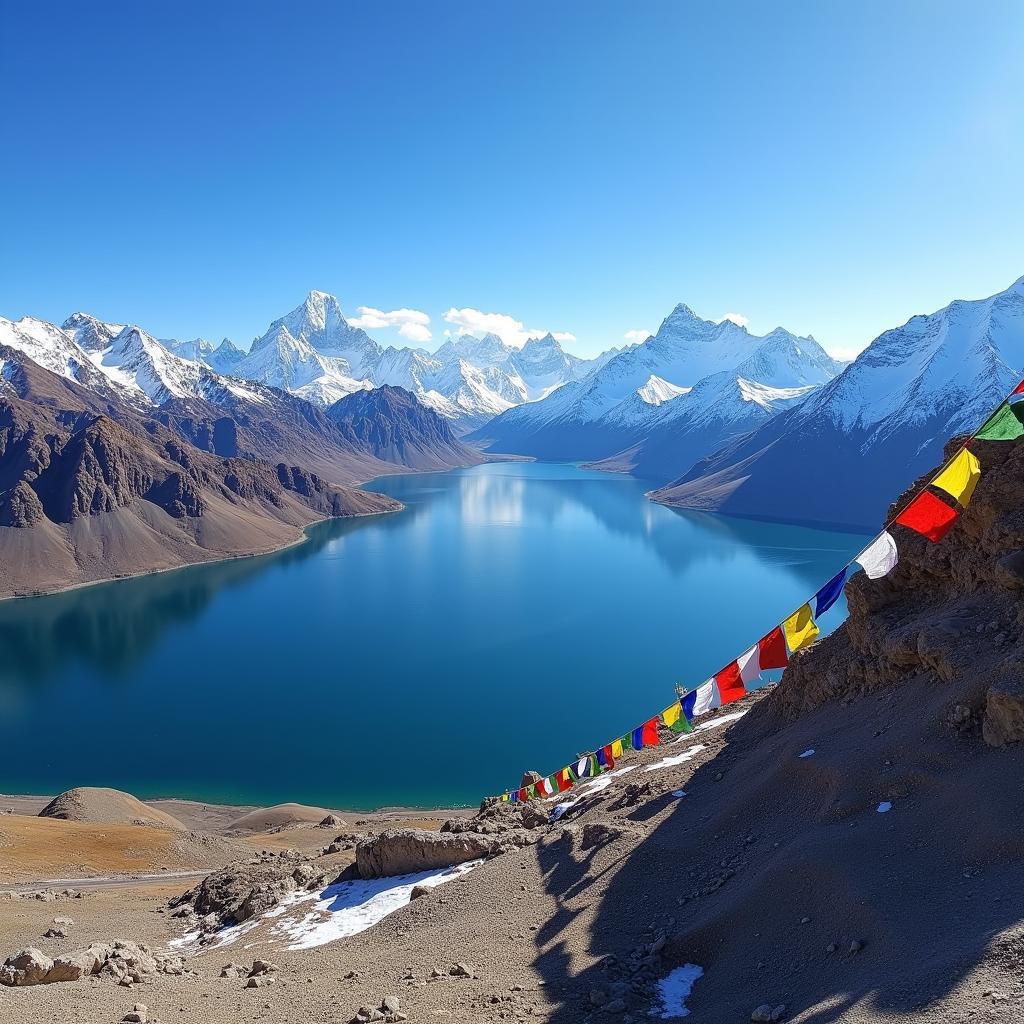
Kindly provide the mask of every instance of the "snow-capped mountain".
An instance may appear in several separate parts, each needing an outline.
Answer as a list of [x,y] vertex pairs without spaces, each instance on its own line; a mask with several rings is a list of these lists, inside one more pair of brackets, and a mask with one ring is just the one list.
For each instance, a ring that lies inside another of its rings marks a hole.
[[[461,444],[448,443],[446,432],[433,429],[427,409],[417,418],[394,402],[382,402],[377,409],[383,420],[394,415],[396,422],[377,424],[381,435],[402,433],[403,442],[385,462],[374,453],[374,445],[349,424],[329,419],[324,407],[265,384],[213,372],[205,363],[183,358],[136,325],[112,325],[78,312],[68,320],[66,329],[29,317],[16,322],[0,318],[0,401],[13,397],[53,409],[86,409],[128,422],[159,422],[199,449],[218,456],[302,466],[340,484],[368,479],[391,471],[395,463],[417,469],[428,451],[432,466],[476,464],[480,454]],[[67,385],[63,388],[52,388],[53,374]],[[197,345],[197,350],[215,354],[218,350]],[[90,346],[87,351],[75,338],[81,338]],[[233,347],[227,341],[217,348]]]
[[[659,422],[655,405],[644,397],[665,386],[684,392],[713,375],[731,370],[733,379],[782,390],[817,386],[833,378],[844,365],[831,358],[812,337],[800,338],[780,328],[761,338],[728,320],[718,323],[701,319],[683,304],[678,304],[652,338],[617,354],[582,380],[562,386],[545,399],[507,411],[472,436],[489,442],[494,450],[558,459],[602,459],[638,442],[646,426]],[[778,402],[772,399],[767,406],[773,410]]]
[[950,435],[972,431],[1020,379],[1024,365],[1024,281],[1023,277],[1006,290],[986,299],[955,302],[933,314],[914,316],[904,326],[884,332],[834,380],[820,388],[795,409],[787,411],[693,466],[679,479],[656,493],[657,498],[671,504],[790,519],[874,526],[884,521],[887,499],[940,459],[942,444]]
[[109,380],[93,364],[85,350],[70,336],[54,325],[31,317],[25,317],[13,322],[0,316],[0,343],[22,352],[39,365],[61,377],[107,395],[116,393]]
[[[684,472],[698,459],[756,428],[784,410],[800,403],[816,388],[812,385],[780,388],[747,379],[730,370],[706,377],[683,395],[653,408],[648,418],[636,429],[639,439],[623,450],[593,465],[607,471],[627,472],[643,478],[661,482]],[[605,418],[610,419],[621,405]]]
[[335,296],[312,290],[301,305],[273,323],[244,356],[227,361],[220,351],[188,350],[206,364],[232,374],[278,387],[325,407],[357,390],[388,385],[401,387],[453,423],[463,434],[511,407],[544,397],[568,381],[579,380],[612,357],[618,350],[588,361],[567,353],[551,335],[529,341],[519,350],[493,334],[450,337],[433,355],[424,349],[381,345],[347,321]]
[[371,386],[367,381],[353,379],[348,361],[340,356],[324,356],[314,347],[303,332],[295,336],[282,321],[277,321],[275,326],[262,337],[254,342],[250,352],[235,365],[234,373],[243,378],[276,387],[325,407],[353,392]]

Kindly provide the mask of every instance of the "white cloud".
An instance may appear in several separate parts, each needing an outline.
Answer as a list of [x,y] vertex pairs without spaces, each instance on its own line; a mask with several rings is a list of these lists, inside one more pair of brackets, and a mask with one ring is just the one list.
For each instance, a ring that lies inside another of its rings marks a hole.
[[749,318],[743,314],[732,312],[728,312],[716,322],[720,323],[726,321],[730,321],[739,326],[746,327],[749,323]]
[[454,333],[461,335],[470,334],[478,336],[488,333],[494,333],[507,344],[516,347],[522,347],[528,340],[542,337],[549,333],[559,342],[576,341],[575,335],[569,332],[551,332],[541,329],[526,329],[523,322],[507,314],[484,312],[470,307],[459,309],[452,307],[444,314],[444,320],[457,328],[456,332],[445,331],[447,337]]
[[399,329],[399,334],[403,337],[414,342],[426,342],[432,340],[432,332],[428,327],[420,323],[410,322],[405,322]]
[[651,336],[651,332],[643,329],[632,329],[625,332],[623,337],[627,342],[634,343],[641,343]]
[[418,310],[403,308],[390,311],[383,311],[372,307],[358,306],[359,316],[349,320],[350,325],[367,330],[376,330],[390,328],[398,328],[399,334],[410,340],[422,342],[431,340],[432,334],[429,328],[430,318],[428,314]]

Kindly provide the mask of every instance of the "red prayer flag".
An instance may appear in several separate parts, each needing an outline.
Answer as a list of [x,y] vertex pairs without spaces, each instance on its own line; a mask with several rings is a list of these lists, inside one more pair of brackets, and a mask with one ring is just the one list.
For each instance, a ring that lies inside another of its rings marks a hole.
[[527,787],[519,788],[518,794],[518,798],[520,802],[526,802],[528,799]]
[[1024,394],[1024,381],[1022,381],[1014,390],[1013,394]]
[[722,705],[735,701],[746,695],[746,689],[742,680],[738,662],[735,661],[715,675],[715,680],[717,684]]
[[952,526],[958,515],[957,511],[930,492],[925,489],[896,517],[895,522],[918,532],[933,542],[940,541]]
[[572,781],[566,768],[564,768],[557,773],[556,780],[559,792],[564,792],[572,787]]
[[659,719],[656,717],[645,723],[642,728],[642,734],[644,747],[651,746],[659,744],[658,725]]
[[598,760],[606,770],[614,769],[615,761],[611,744],[606,744],[600,751],[598,755]]
[[781,627],[777,627],[760,640],[758,645],[759,651],[759,663],[762,670],[778,668],[785,668],[788,664],[788,653],[783,633]]

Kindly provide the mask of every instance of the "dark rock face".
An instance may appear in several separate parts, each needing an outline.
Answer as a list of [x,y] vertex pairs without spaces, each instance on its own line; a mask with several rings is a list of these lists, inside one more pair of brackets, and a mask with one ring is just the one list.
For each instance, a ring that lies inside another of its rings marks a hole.
[[353,443],[379,459],[419,469],[477,464],[483,460],[479,453],[458,440],[447,421],[433,410],[420,403],[414,395],[402,388],[385,386],[369,391],[359,391],[338,401],[327,412],[328,417]]
[[[970,448],[981,462],[982,474],[972,500],[950,532],[938,544],[898,525],[890,529],[899,549],[899,563],[888,576],[873,581],[858,571],[846,585],[849,620],[830,636],[795,658],[765,705],[766,714],[792,718],[832,701],[846,699],[916,679],[929,682],[947,698],[945,721],[960,729],[980,721],[983,738],[993,746],[1024,740],[1024,620],[1019,595],[1024,579],[1024,442],[971,442]],[[898,499],[891,511],[898,511],[917,493],[918,486],[934,476],[933,470]],[[946,446],[946,458],[956,452],[961,442],[955,439]]]

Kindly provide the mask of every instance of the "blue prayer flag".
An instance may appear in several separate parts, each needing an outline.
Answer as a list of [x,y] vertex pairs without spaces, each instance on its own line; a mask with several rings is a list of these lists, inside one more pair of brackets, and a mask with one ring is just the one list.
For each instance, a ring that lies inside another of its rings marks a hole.
[[842,592],[848,569],[846,567],[821,588],[815,596],[815,617],[819,616],[836,602]]

